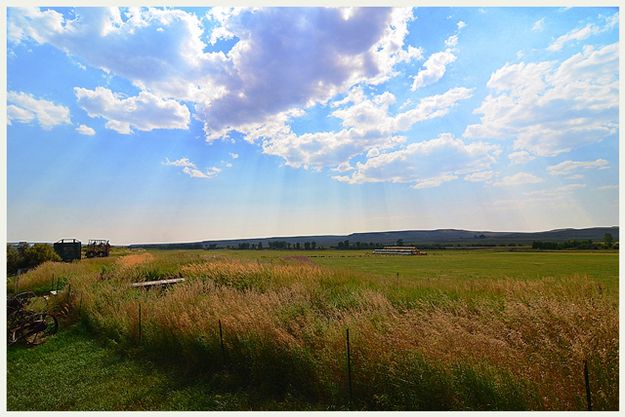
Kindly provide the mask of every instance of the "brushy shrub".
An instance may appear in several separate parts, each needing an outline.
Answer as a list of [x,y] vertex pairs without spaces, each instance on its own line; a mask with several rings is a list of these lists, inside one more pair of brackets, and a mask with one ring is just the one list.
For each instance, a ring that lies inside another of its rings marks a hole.
[[7,274],[11,275],[16,273],[20,269],[31,269],[45,262],[50,261],[58,262],[62,260],[50,244],[37,243],[32,245],[25,243],[17,246],[7,245]]

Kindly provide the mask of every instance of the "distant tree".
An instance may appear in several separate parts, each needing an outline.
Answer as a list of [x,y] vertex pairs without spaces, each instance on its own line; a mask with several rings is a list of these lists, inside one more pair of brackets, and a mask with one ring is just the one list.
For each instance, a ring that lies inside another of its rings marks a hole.
[[604,243],[607,248],[611,248],[612,247],[614,243],[614,239],[611,233],[605,233],[604,238]]
[[15,274],[19,269],[26,268],[26,269],[33,268],[47,261],[61,261],[60,257],[54,250],[52,246],[48,244],[39,243],[32,245],[24,243],[16,247],[11,245],[7,245],[7,274]]
[[316,249],[316,241],[312,241],[311,244],[311,249],[314,250]]
[[298,241],[295,245],[296,250],[300,250],[301,246],[299,242]]
[[338,241],[338,249],[344,249],[344,242],[340,241],[339,243]]
[[346,240],[342,243],[344,243],[344,247],[345,249],[349,249],[350,245],[350,244],[349,240]]
[[44,262],[49,261],[61,261],[60,256],[56,253],[51,245],[48,244],[38,243],[26,248],[26,249],[23,255],[25,259],[25,263],[27,268],[31,268],[36,266]]
[[15,274],[20,267],[21,261],[21,257],[17,247],[11,245],[7,245],[7,274]]
[[309,243],[308,241],[304,243],[304,249],[306,250],[310,250],[310,241]]
[[257,247],[258,250],[262,250],[263,249],[263,245],[262,242],[258,242]]
[[396,243],[398,247],[399,246],[403,246],[404,243],[403,239],[398,239]]

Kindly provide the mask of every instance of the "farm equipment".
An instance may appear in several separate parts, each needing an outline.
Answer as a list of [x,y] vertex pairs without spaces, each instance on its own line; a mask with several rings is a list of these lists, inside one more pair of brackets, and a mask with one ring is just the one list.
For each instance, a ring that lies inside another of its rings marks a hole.
[[87,258],[98,257],[105,257],[109,256],[110,249],[110,245],[108,240],[90,240],[86,248],[86,254],[85,254]]
[[47,337],[56,333],[58,329],[58,320],[54,315],[43,311],[34,311],[27,308],[30,299],[36,297],[35,293],[29,291],[17,294],[7,300],[7,342],[9,346],[23,340],[27,345],[32,346],[37,345],[44,342]]
[[61,239],[53,245],[54,250],[61,258],[65,262],[70,262],[73,260],[81,260],[81,242],[75,239]]

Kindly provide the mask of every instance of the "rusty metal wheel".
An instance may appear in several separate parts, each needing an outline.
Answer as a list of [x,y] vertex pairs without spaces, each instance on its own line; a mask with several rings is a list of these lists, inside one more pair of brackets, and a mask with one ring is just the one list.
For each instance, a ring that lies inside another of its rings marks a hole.
[[32,346],[43,343],[48,337],[54,334],[58,331],[58,320],[54,315],[47,313],[42,313],[29,325],[29,329],[25,332],[27,333],[24,339],[27,345]]

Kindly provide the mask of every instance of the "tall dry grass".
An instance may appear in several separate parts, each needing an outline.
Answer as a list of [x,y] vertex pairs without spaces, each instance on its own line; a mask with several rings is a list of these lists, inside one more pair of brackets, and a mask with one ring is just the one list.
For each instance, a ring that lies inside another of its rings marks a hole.
[[[229,372],[271,396],[294,392],[316,404],[341,408],[347,405],[345,328],[351,329],[354,407],[369,409],[472,409],[505,410],[520,409],[577,410],[586,408],[582,364],[588,359],[595,409],[618,409],[618,299],[586,276],[528,281],[498,280],[419,280],[408,282],[383,281],[367,275],[335,271],[308,264],[273,264],[222,259],[186,259],[187,263],[152,258],[129,262],[122,259],[104,271],[68,275],[76,301],[80,298],[82,317],[93,329],[123,347],[138,347],[156,358],[177,363],[194,372],[212,372],[226,367]],[[165,291],[130,289],[130,282],[165,276],[184,276],[188,280]],[[218,321],[223,325],[225,356],[220,347]],[[51,265],[31,277],[51,272]],[[141,304],[141,337],[139,341],[139,304]]]

